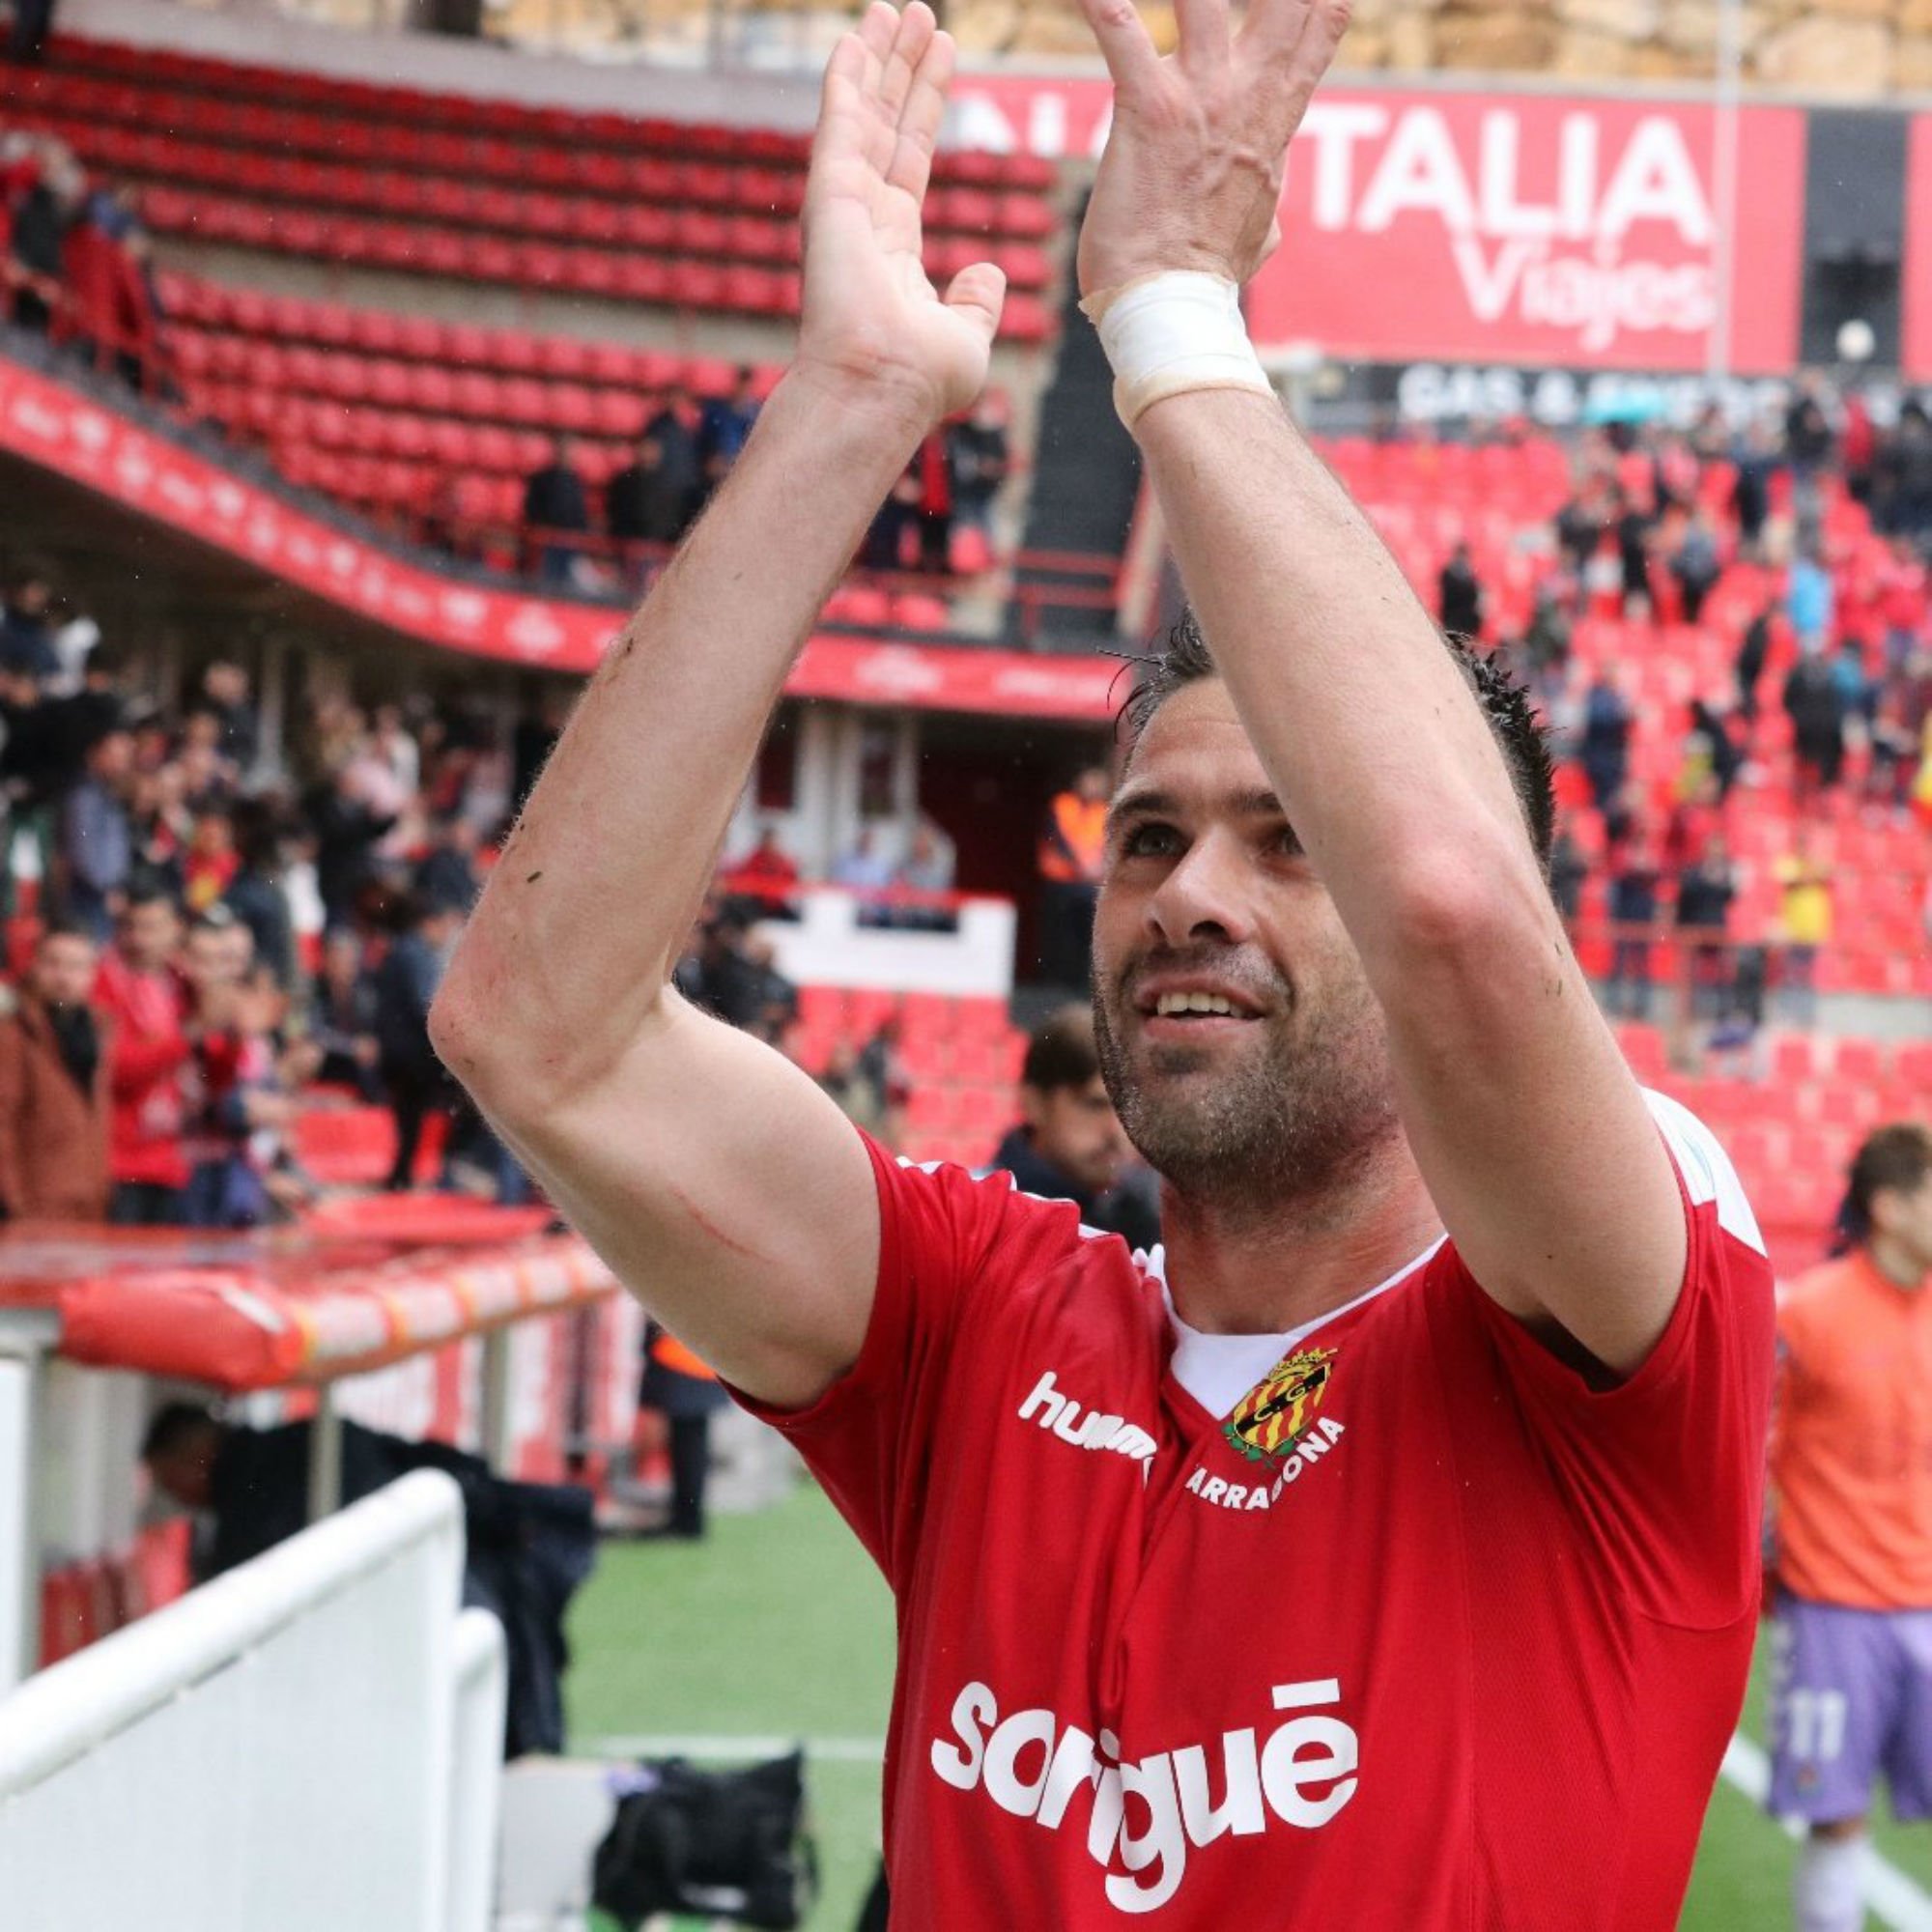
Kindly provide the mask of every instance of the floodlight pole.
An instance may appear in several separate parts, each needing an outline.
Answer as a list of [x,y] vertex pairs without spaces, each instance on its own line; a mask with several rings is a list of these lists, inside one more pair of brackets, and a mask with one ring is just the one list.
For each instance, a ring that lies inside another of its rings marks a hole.
[[1713,213],[1715,230],[1713,252],[1713,320],[1707,342],[1707,377],[1715,386],[1730,375],[1730,332],[1734,311],[1735,236],[1738,197],[1738,159],[1742,53],[1742,0],[1718,0],[1718,27],[1714,92]]

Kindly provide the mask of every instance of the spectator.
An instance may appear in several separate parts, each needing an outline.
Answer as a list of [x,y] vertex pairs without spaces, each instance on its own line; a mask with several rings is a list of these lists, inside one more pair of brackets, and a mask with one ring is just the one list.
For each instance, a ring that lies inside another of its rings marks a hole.
[[84,217],[85,176],[70,152],[57,142],[43,144],[39,174],[14,209],[10,239],[13,258],[20,278],[14,294],[14,320],[18,325],[43,335],[54,331],[56,309],[65,276],[65,258],[70,234]]
[[1832,578],[1815,552],[1805,551],[1794,558],[1788,570],[1786,591],[1786,613],[1796,636],[1801,655],[1808,658],[1822,654],[1833,628],[1836,595]]
[[374,984],[374,1020],[381,1074],[396,1118],[398,1149],[385,1186],[396,1192],[412,1184],[423,1125],[429,1111],[447,1102],[451,1085],[429,1041],[428,1012],[465,918],[460,909],[409,900],[399,912],[400,930],[376,973]]
[[897,1151],[903,1144],[907,1114],[913,1089],[911,1078],[900,1050],[901,1025],[897,1013],[888,1013],[859,1052],[858,1069],[880,1097],[879,1122],[874,1137],[890,1151]]
[[426,904],[444,906],[467,915],[482,889],[476,864],[482,838],[475,821],[461,810],[440,815],[434,824],[432,844],[417,866],[412,888]]
[[1832,869],[1815,852],[1808,830],[1802,824],[1795,828],[1792,850],[1777,861],[1773,873],[1781,889],[1780,923],[1783,943],[1779,977],[1785,1007],[1793,1024],[1809,1030],[1817,1020],[1816,971],[1819,952],[1831,940],[1833,919]]
[[552,445],[545,463],[526,480],[523,517],[528,540],[536,546],[539,578],[547,585],[564,587],[575,583],[583,551],[582,543],[570,541],[587,534],[591,526],[585,487],[573,445],[561,440]]
[[208,713],[215,720],[217,751],[230,769],[242,777],[252,771],[260,755],[260,722],[250,695],[250,683],[246,670],[232,661],[224,659],[212,662],[203,673],[200,699],[195,709]]
[[1438,575],[1438,614],[1443,631],[1474,640],[1482,636],[1484,617],[1484,594],[1467,542],[1459,538]]
[[1793,727],[1799,799],[1807,801],[1815,792],[1834,788],[1840,776],[1845,749],[1845,712],[1842,687],[1830,663],[1819,654],[1801,657],[1786,675],[1782,702]]
[[365,755],[384,769],[398,798],[412,798],[422,789],[422,764],[420,745],[406,725],[401,708],[392,703],[376,706]]
[[700,509],[705,496],[703,463],[698,440],[701,414],[687,386],[674,384],[667,389],[662,406],[644,426],[643,437],[659,446],[663,475],[661,485],[668,501],[678,505],[678,521],[671,541],[680,540]]
[[1788,408],[1785,422],[1785,451],[1792,472],[1794,516],[1802,542],[1811,540],[1819,526],[1822,516],[1819,477],[1833,452],[1834,434],[1819,393],[1818,378],[1806,376]]
[[1050,800],[1037,852],[1037,869],[1041,881],[1039,953],[1042,977],[1053,985],[1084,987],[1089,981],[1092,929],[1104,853],[1106,814],[1111,786],[1106,769],[1094,765],[1080,772],[1072,783]]
[[1676,927],[1687,948],[1692,1015],[1715,1020],[1727,1008],[1729,989],[1729,918],[1738,888],[1724,838],[1719,831],[1707,838],[1701,855],[1689,864],[1678,879],[1675,918]]
[[762,975],[747,955],[748,921],[741,904],[729,902],[699,923],[694,947],[678,964],[673,980],[682,996],[736,1028],[750,1030],[763,1013],[765,988]]
[[1613,932],[1612,963],[1605,999],[1605,1009],[1613,1016],[1622,1014],[1641,1020],[1649,1017],[1651,1002],[1651,971],[1662,861],[1647,829],[1639,824],[1623,843],[1612,865],[1609,882],[1609,912]]
[[1615,521],[1614,526],[1620,571],[1620,605],[1623,615],[1649,614],[1653,605],[1651,581],[1652,545],[1656,524],[1655,514],[1634,495],[1619,490],[1613,498]]
[[752,849],[730,871],[731,890],[750,900],[750,917],[797,917],[797,905],[791,890],[800,882],[796,861],[781,847],[776,824],[768,822],[761,825],[757,840]]
[[203,914],[222,898],[240,868],[232,817],[226,808],[208,804],[194,814],[188,846],[184,863],[184,902],[190,917]]
[[278,806],[270,798],[242,801],[232,813],[237,865],[220,900],[242,922],[251,935],[254,955],[284,992],[294,987],[297,971],[297,952],[293,914],[283,877],[284,830]]
[[50,924],[40,934],[24,986],[15,994],[0,986],[0,1217],[98,1222],[106,1218],[110,1193],[108,1144],[111,1022],[90,1003],[99,958],[94,938],[79,927]]
[[117,727],[104,734],[85,753],[83,778],[69,795],[62,811],[62,848],[67,878],[66,896],[69,915],[100,942],[110,936],[124,901],[133,864],[133,834],[127,804],[132,774],[132,738],[124,728]]
[[1889,436],[1882,439],[1875,469],[1874,488],[1878,525],[1885,533],[1922,541],[1932,530],[1932,423],[1918,397],[1908,397],[1901,405],[1896,422]]
[[1831,668],[1838,690],[1841,709],[1848,730],[1868,734],[1879,694],[1879,686],[1867,668],[1865,644],[1858,636],[1846,633],[1831,658]]
[[1670,560],[1669,568],[1678,584],[1684,620],[1693,626],[1700,623],[1706,600],[1721,575],[1722,567],[1716,533],[1707,513],[1700,508],[1693,513]]
[[895,923],[908,929],[946,931],[956,929],[956,916],[949,906],[937,902],[953,892],[956,869],[956,851],[952,842],[930,818],[922,817],[914,829],[905,857],[896,869],[892,884],[908,898],[895,914]]
[[707,494],[719,486],[736,463],[750,438],[759,411],[755,370],[748,365],[738,368],[730,395],[711,398],[702,406],[697,432],[697,449],[701,472]]
[[138,879],[129,885],[114,946],[101,960],[95,999],[112,1025],[108,1058],[112,1105],[109,1164],[114,1186],[109,1218],[126,1226],[180,1225],[188,1170],[184,1137],[186,1118],[185,1075],[194,1051],[187,1030],[190,1013],[189,989],[175,964],[181,923],[174,900],[157,887]]
[[1761,556],[1764,528],[1770,514],[1772,478],[1777,468],[1777,450],[1767,427],[1754,423],[1747,431],[1736,460],[1732,506],[1738,523],[1741,553],[1752,560]]
[[1697,697],[1690,701],[1690,737],[1695,755],[1716,785],[1714,803],[1720,804],[1727,799],[1747,761],[1746,742],[1732,724],[1732,713],[1721,697]]
[[848,1036],[840,1036],[831,1046],[824,1070],[817,1083],[853,1123],[876,1138],[881,1138],[886,1100],[861,1063],[860,1048]]
[[1907,538],[1893,537],[1876,585],[1877,611],[1883,630],[1883,661],[1888,674],[1895,676],[1903,671],[1918,646],[1925,620],[1929,580],[1923,563]]
[[1630,743],[1634,723],[1633,713],[1617,673],[1606,665],[1599,669],[1586,693],[1577,756],[1590,787],[1593,805],[1601,811],[1623,790],[1628,771]]
[[[197,1109],[188,1131],[189,1172],[183,1215],[190,1227],[234,1229],[260,1226],[272,1217],[277,1202],[291,1203],[300,1195],[299,1183],[291,1178],[281,1132],[294,1122],[296,1107],[286,1088],[275,1035],[283,1010],[283,999],[266,971],[256,973],[249,931],[226,907],[214,906],[191,923],[184,961],[193,996]],[[316,1054],[304,1047],[304,1071],[312,1072]]]
[[1565,599],[1565,586],[1559,580],[1546,579],[1535,587],[1531,616],[1522,636],[1521,646],[1525,668],[1541,690],[1563,672],[1570,662],[1573,639],[1573,622]]
[[966,419],[953,425],[947,440],[952,469],[954,524],[959,528],[972,530],[991,542],[992,505],[1009,471],[1009,407],[1005,392],[989,387],[982,391]]
[[1739,708],[1747,722],[1755,722],[1758,708],[1758,689],[1768,663],[1773,639],[1772,626],[1778,610],[1777,598],[1771,596],[1762,604],[1746,628],[1741,639],[1735,663]]
[[831,883],[869,897],[881,895],[894,881],[895,868],[892,860],[880,849],[876,832],[871,826],[862,826],[851,844],[835,859],[829,874]]
[[953,509],[952,472],[944,430],[934,430],[923,440],[914,460],[912,472],[918,486],[914,502],[914,520],[918,534],[919,568],[929,576],[950,574]]
[[1556,513],[1554,530],[1557,546],[1570,575],[1580,584],[1590,583],[1590,567],[1601,547],[1606,525],[1598,487],[1593,480],[1570,497]]
[[1085,1225],[1122,1236],[1132,1249],[1151,1250],[1160,1239],[1157,1187],[1138,1174],[1129,1181],[1134,1156],[1101,1074],[1091,1008],[1071,1005],[1052,1014],[1032,1034],[1022,1070],[1019,1093],[1022,1121],[1002,1139],[990,1166],[1011,1174],[1017,1185],[1029,1194],[1074,1203]]
[[350,928],[337,928],[325,936],[320,970],[311,988],[307,1034],[321,1053],[316,1078],[326,1084],[353,1088],[365,1101],[378,1102],[384,1098],[377,1034],[377,1005],[374,980],[365,963],[363,939]]
[[1581,908],[1582,888],[1589,874],[1589,863],[1567,824],[1559,828],[1552,844],[1548,871],[1552,899],[1567,930],[1574,932]]
[[669,546],[680,540],[689,523],[690,481],[673,475],[667,464],[664,445],[655,435],[642,437],[631,463],[611,476],[606,487],[606,526],[611,536],[620,542]]
[[12,678],[30,679],[39,691],[45,692],[61,676],[62,665],[50,612],[51,593],[46,582],[32,577],[21,583],[6,601],[4,618],[0,618],[0,673]]
[[373,874],[375,847],[398,823],[396,811],[375,810],[368,801],[368,780],[353,763],[345,763],[336,770],[327,784],[311,792],[305,813],[315,838],[317,884],[330,924],[347,922],[359,890]]

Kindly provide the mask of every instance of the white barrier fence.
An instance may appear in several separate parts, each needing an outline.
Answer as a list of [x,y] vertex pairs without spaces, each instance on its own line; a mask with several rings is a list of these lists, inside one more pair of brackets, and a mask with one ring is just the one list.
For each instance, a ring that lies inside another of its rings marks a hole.
[[487,1612],[459,1613],[464,1537],[460,1492],[446,1476],[425,1470],[403,1480],[31,1680],[0,1704],[0,1918],[11,1932],[55,1932],[71,1926],[139,1925],[143,1932],[485,1932],[492,1886],[504,1687],[502,1634]]

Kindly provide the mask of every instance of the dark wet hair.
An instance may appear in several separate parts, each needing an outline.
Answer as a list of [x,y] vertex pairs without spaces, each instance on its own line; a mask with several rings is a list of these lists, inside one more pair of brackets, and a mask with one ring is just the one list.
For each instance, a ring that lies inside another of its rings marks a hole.
[[1908,1193],[1918,1190],[1932,1171],[1932,1133],[1917,1122],[1897,1122],[1879,1127],[1867,1136],[1851,1164],[1847,1193],[1840,1216],[1844,1233],[1855,1242],[1868,1238],[1872,1229],[1871,1209],[1874,1196],[1883,1189]]
[[[1534,711],[1525,689],[1495,658],[1477,649],[1466,637],[1443,633],[1443,642],[1470,689],[1504,757],[1538,862],[1547,875],[1555,829],[1553,767],[1546,730]],[[1190,610],[1171,629],[1161,652],[1150,662],[1145,675],[1122,707],[1121,717],[1131,740],[1138,740],[1165,700],[1185,686],[1221,675],[1194,614]]]

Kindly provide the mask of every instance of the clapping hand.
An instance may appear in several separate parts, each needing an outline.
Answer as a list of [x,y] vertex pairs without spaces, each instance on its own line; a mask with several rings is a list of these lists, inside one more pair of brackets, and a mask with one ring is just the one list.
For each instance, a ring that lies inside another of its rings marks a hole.
[[1168,270],[1206,271],[1243,286],[1280,240],[1276,219],[1288,147],[1319,82],[1333,59],[1349,18],[1348,0],[1250,0],[1244,26],[1234,32],[1227,0],[1178,0],[1179,45],[1173,55],[1159,56],[1131,0],[1081,0],[1115,83],[1114,122],[1080,236],[1077,272],[1084,297]]
[[923,0],[912,0],[902,14],[875,0],[855,29],[842,37],[827,67],[804,213],[804,293],[798,372],[856,397],[885,401],[919,434],[972,403],[983,385],[1004,295],[1004,275],[992,263],[976,263],[957,273],[942,298],[921,263],[921,213],[953,64],[953,45]]

